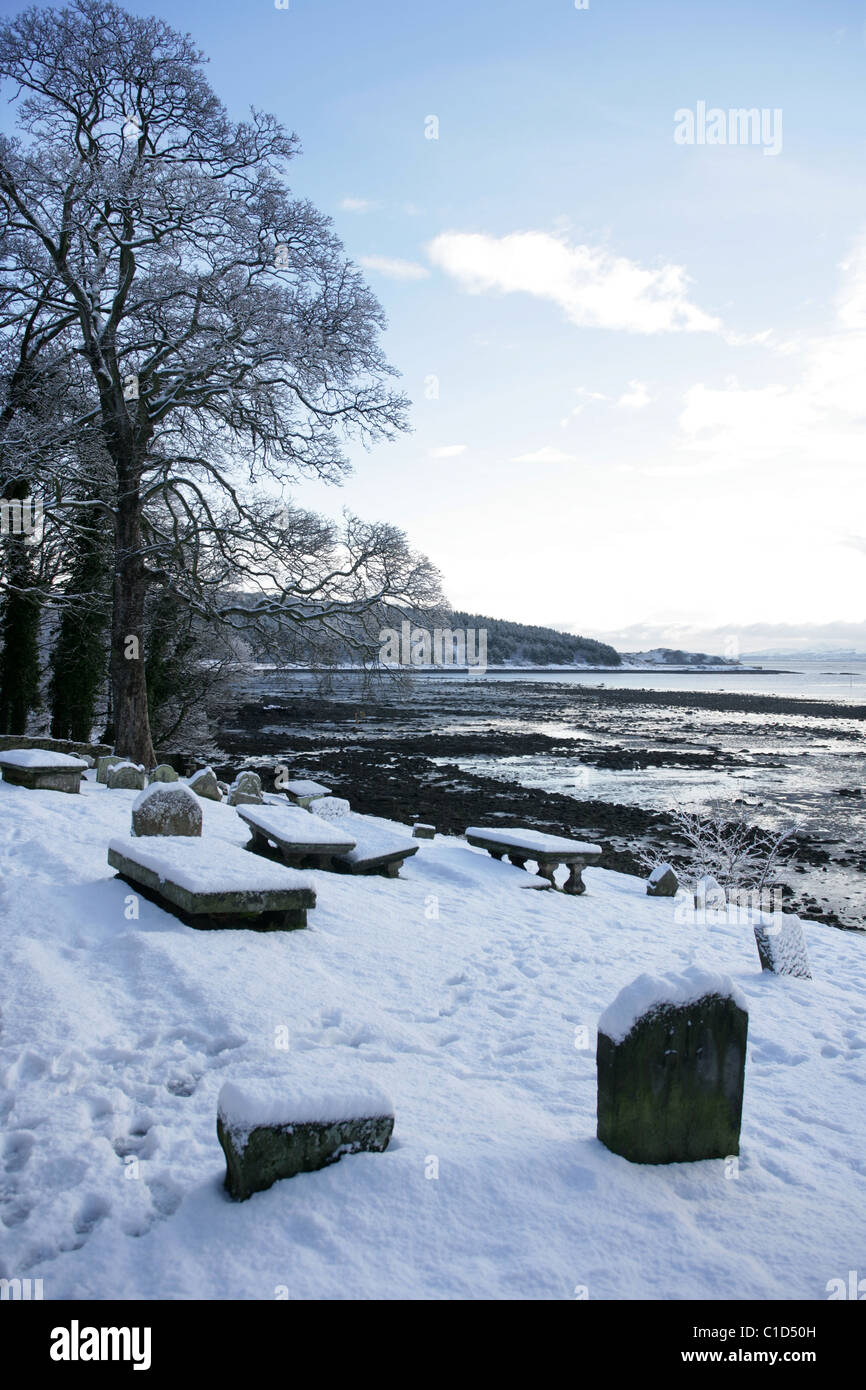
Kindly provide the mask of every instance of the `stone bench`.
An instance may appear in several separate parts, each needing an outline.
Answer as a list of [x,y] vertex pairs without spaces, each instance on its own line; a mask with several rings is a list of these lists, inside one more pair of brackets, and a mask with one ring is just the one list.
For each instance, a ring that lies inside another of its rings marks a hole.
[[602,852],[600,846],[546,834],[530,828],[510,827],[495,828],[469,827],[464,834],[469,844],[487,850],[497,861],[507,856],[511,863],[522,870],[529,859],[537,864],[537,874],[549,881],[551,887],[555,888],[555,871],[561,864],[569,867],[569,876],[561,891],[573,895],[581,895],[587,890],[582,878],[582,869],[598,862]]
[[79,793],[81,778],[88,766],[87,762],[80,758],[39,748],[9,750],[0,754],[0,766],[2,770],[3,780],[11,784],[37,790],[53,790],[68,793]]
[[306,927],[306,911],[316,905],[315,889],[307,878],[282,864],[254,863],[244,848],[211,838],[201,839],[184,836],[162,836],[143,839],[128,837],[110,841],[107,861],[130,886],[189,925],[200,929],[233,928],[263,930],[289,930]]
[[237,813],[251,831],[251,839],[247,848],[261,854],[269,854],[273,845],[285,863],[295,868],[312,867],[327,870],[332,868],[334,855],[347,853],[355,848],[356,840],[339,822],[331,823],[298,806],[287,803],[283,805],[240,805],[236,807]]
[[279,784],[279,789],[285,792],[291,801],[302,808],[307,808],[312,801],[322,797],[329,796],[331,789],[312,780],[303,779]]
[[335,827],[348,831],[355,841],[355,847],[348,852],[334,857],[334,867],[339,871],[355,874],[380,874],[387,877],[397,878],[404,860],[418,852],[419,844],[407,836],[378,825],[360,814],[351,812],[335,821]]

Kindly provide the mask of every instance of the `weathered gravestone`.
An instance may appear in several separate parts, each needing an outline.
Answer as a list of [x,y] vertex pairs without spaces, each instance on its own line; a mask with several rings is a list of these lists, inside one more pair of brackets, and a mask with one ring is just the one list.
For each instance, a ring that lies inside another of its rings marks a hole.
[[145,771],[143,766],[124,761],[110,766],[107,775],[107,785],[109,789],[123,789],[142,790],[145,786]]
[[132,809],[132,835],[137,836],[200,836],[202,832],[202,810],[198,799],[183,783],[167,784],[153,783],[137,797]]
[[179,775],[169,764],[160,764],[149,773],[148,780],[150,784],[159,783],[174,783],[179,781]]
[[228,804],[232,806],[247,804],[262,804],[264,800],[262,790],[261,778],[253,771],[243,771],[235,779],[228,792]]
[[331,1059],[327,1066],[317,1065],[312,1076],[307,1074],[307,1062],[302,1063],[300,1073],[280,1080],[223,1085],[218,1100],[217,1134],[226,1158],[226,1188],[235,1200],[242,1200],[282,1179],[323,1168],[347,1154],[385,1151],[393,1131],[394,1111],[390,1099],[375,1083],[335,1072]]
[[707,875],[698,879],[695,886],[695,907],[698,912],[724,912],[727,905],[727,897],[724,889],[713,876]]
[[773,973],[811,979],[811,969],[802,927],[797,915],[781,913],[776,914],[760,913],[758,921],[754,923],[754,932],[762,969]]
[[691,967],[681,974],[659,978],[643,975],[623,990],[599,1020],[597,1055],[598,1087],[598,1137],[610,1150],[636,1163],[658,1164],[727,1157],[739,1153],[748,1021],[746,1003],[729,978]]
[[222,793],[218,782],[212,768],[208,766],[195,772],[188,780],[188,785],[197,796],[219,802],[222,800]]
[[670,864],[664,863],[655,867],[647,880],[646,887],[646,895],[658,897],[676,897],[679,885],[677,876]]
[[331,821],[338,820],[350,814],[351,810],[350,802],[346,799],[330,796],[315,799],[314,811],[317,817]]
[[435,826],[428,824],[416,822],[413,827],[413,838],[431,840],[435,838]]
[[125,763],[125,758],[115,755],[102,755],[97,760],[97,775],[96,779],[98,783],[107,784],[109,768]]

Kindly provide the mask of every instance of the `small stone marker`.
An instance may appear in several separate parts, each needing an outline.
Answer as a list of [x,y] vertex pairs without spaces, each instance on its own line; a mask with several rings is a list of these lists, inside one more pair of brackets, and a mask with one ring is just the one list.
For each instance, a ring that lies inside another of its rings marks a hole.
[[422,823],[416,823],[413,827],[413,838],[431,840],[435,838],[435,826]]
[[232,806],[247,804],[264,804],[261,780],[257,774],[251,771],[243,771],[237,776],[229,789],[228,798],[228,804]]
[[330,821],[337,820],[350,814],[351,810],[350,802],[346,799],[330,796],[316,798],[314,810],[316,816]]
[[679,885],[677,876],[671,865],[664,863],[655,867],[647,880],[646,889],[647,895],[657,897],[676,897]]
[[149,784],[160,783],[173,783],[179,781],[179,775],[169,764],[160,764],[150,773],[148,778]]
[[695,907],[697,911],[725,911],[727,904],[727,900],[725,890],[713,876],[707,875],[697,880],[695,887]]
[[748,1016],[745,1001],[729,978],[692,967],[680,974],[659,978],[642,975],[618,995],[599,1020],[597,1052],[598,1090],[598,1138],[612,1151],[636,1163],[658,1164],[728,1157],[738,1154],[743,1096]]
[[202,812],[199,800],[188,787],[180,783],[174,784],[154,783],[141,792],[132,807],[132,835],[137,836],[200,836],[202,832]]
[[143,766],[134,764],[125,760],[110,767],[107,774],[107,785],[109,789],[123,789],[142,790],[145,786],[145,772]]
[[103,784],[107,784],[108,776],[108,772],[111,767],[119,765],[127,761],[123,758],[116,755],[104,755],[97,758],[97,782]]
[[809,959],[801,923],[797,915],[781,913],[777,914],[761,913],[759,922],[754,924],[754,932],[762,969],[780,975],[787,975],[812,979]]
[[197,796],[219,802],[222,800],[222,793],[212,768],[208,766],[195,772],[188,780],[188,786]]
[[346,1154],[385,1151],[394,1127],[393,1103],[379,1087],[364,1080],[333,1074],[333,1061],[325,1069],[323,1058],[309,1077],[303,1074],[306,1064],[302,1063],[301,1075],[242,1084],[227,1083],[221,1088],[218,1104],[217,1133],[226,1158],[226,1189],[239,1202],[283,1179],[324,1168]]

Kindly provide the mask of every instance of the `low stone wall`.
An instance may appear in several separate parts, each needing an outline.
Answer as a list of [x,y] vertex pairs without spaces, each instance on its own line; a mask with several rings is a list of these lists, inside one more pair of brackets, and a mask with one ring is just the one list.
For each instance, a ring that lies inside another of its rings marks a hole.
[[94,758],[113,753],[112,747],[104,744],[91,744],[55,739],[45,736],[9,735],[0,735],[0,752],[21,748],[38,748],[73,755],[87,754]]

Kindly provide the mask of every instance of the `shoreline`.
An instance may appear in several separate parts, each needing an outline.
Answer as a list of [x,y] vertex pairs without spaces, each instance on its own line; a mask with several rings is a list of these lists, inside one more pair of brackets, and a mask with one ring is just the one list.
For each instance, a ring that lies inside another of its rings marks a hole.
[[[456,688],[449,682],[407,691],[339,689],[323,693],[288,687],[275,671],[269,680],[246,680],[217,737],[224,763],[212,758],[218,777],[246,765],[270,780],[276,762],[287,762],[293,774],[324,782],[359,810],[409,824],[416,820],[432,822],[441,833],[462,835],[467,824],[523,823],[546,832],[603,844],[602,866],[646,878],[635,852],[646,847],[677,862],[677,839],[670,811],[678,802],[649,806],[580,797],[496,776],[496,764],[505,759],[538,758],[564,767],[569,760],[604,770],[692,770],[697,776],[744,767],[785,766],[782,751],[768,762],[755,752],[754,724],[729,718],[736,713],[766,716],[761,726],[783,745],[791,730],[784,717],[798,716],[797,739],[808,747],[849,742],[866,708],[736,693],[592,689],[552,683],[512,682],[497,686],[495,705],[490,704],[491,687],[475,681]],[[848,898],[847,880],[866,871],[858,837],[814,832],[797,832],[798,863],[786,876],[786,909],[845,930],[862,930],[861,912],[849,902],[849,911],[829,887],[835,875]],[[479,756],[492,760],[482,773],[460,763]],[[749,807],[749,784],[741,784],[740,805]],[[693,720],[672,714],[685,706],[694,710]],[[837,794],[858,796],[849,783]],[[848,728],[834,729],[829,720],[845,721]],[[571,732],[558,732],[567,716]],[[668,706],[667,722],[655,709]],[[722,747],[726,739],[736,741],[736,748]],[[806,714],[815,724],[799,722]]]

